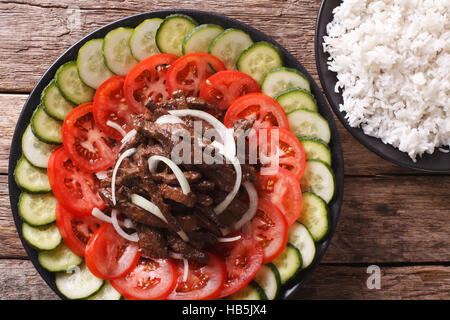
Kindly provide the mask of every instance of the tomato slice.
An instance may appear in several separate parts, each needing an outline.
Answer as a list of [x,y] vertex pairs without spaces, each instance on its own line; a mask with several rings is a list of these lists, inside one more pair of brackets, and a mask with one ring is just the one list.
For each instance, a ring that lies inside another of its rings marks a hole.
[[101,211],[106,205],[97,192],[99,186],[99,182],[93,174],[84,172],[77,168],[69,157],[64,148],[61,147],[53,151],[49,159],[47,171],[51,188],[55,196],[62,205],[72,212],[78,215],[90,216],[93,208],[99,208]]
[[[296,176],[297,180],[300,180],[304,172],[306,165],[306,158],[305,151],[302,144],[297,137],[288,130],[283,128],[273,127],[269,127],[266,132],[265,130],[259,130],[259,143],[260,153],[264,154],[266,157],[275,156],[278,154],[278,166],[288,170]],[[262,165],[264,166],[274,165],[269,162],[269,163]],[[266,134],[266,137],[261,138],[261,134]],[[278,140],[276,137],[278,134]]]
[[165,53],[154,55],[140,62],[131,69],[126,77],[124,88],[125,98],[132,110],[137,113],[144,113],[148,111],[144,104],[151,98],[155,102],[165,102],[168,98],[168,92],[166,86],[166,74],[168,69],[178,58],[177,56]]
[[102,83],[95,93],[93,105],[93,115],[97,126],[107,135],[111,138],[119,140],[123,138],[123,134],[116,129],[108,125],[107,122],[110,121],[117,123],[126,132],[130,131],[133,128],[131,118],[130,116],[132,112],[129,107],[124,97],[123,87],[125,80],[125,76],[114,76]]
[[252,236],[241,233],[234,233],[228,236],[232,237],[240,235],[241,239],[232,242],[220,243],[214,247],[214,251],[225,260],[226,270],[226,279],[219,297],[224,297],[235,293],[248,284],[254,277],[262,265],[263,257],[263,250],[257,240],[255,240]]
[[59,202],[56,209],[56,223],[65,244],[76,254],[81,257],[85,257],[85,249],[89,240],[102,223],[100,220],[92,216],[86,216],[82,217],[75,214],[65,208]]
[[111,280],[113,287],[127,299],[138,300],[158,300],[165,299],[174,289],[177,283],[177,273],[175,265],[170,259],[145,259],[141,258],[136,266],[131,272],[120,278]]
[[224,120],[224,125],[227,127],[232,127],[236,121],[240,119],[255,120],[253,127],[256,131],[262,128],[267,128],[273,126],[281,127],[289,130],[289,125],[287,117],[283,109],[273,98],[261,93],[250,93],[239,98],[234,101],[226,112]]
[[110,280],[120,278],[135,268],[139,260],[140,256],[139,246],[134,242],[130,242],[119,235],[111,224],[105,223],[99,228],[91,238],[86,247],[85,256],[86,265],[94,275],[102,279]]
[[250,234],[258,241],[264,251],[263,264],[273,261],[283,250],[286,247],[288,235],[288,228],[286,220],[282,212],[272,203],[264,199],[259,199],[257,213],[249,223],[244,226],[244,232]]
[[189,261],[188,275],[186,283],[183,281],[184,269],[184,264],[183,260],[174,260],[177,267],[178,279],[176,288],[168,297],[169,300],[201,300],[212,299],[218,296],[222,290],[226,275],[226,270],[224,262],[218,257],[212,253],[208,253],[209,257],[208,264],[204,265],[197,263],[194,261]]
[[198,96],[201,88],[206,79],[212,75],[220,71],[226,70],[225,65],[219,59],[212,55],[204,53],[190,53],[180,58],[171,65],[167,72],[166,81],[167,90],[170,97],[174,91],[182,90],[189,96]]
[[250,76],[244,73],[237,71],[227,70],[218,72],[207,79],[201,88],[200,97],[201,97],[220,110],[226,110],[231,105],[233,101],[242,96],[254,92],[260,92],[260,88],[257,82]]
[[277,173],[270,175],[263,175],[258,171],[257,176],[258,182],[256,186],[260,196],[268,200],[278,207],[285,216],[288,226],[292,225],[299,217],[301,211],[302,197],[300,186],[296,176],[286,169],[278,168]]
[[87,172],[97,172],[105,170],[113,165],[116,156],[117,148],[117,143],[112,140],[102,132],[98,125],[94,122],[93,109],[92,103],[85,103],[73,109],[67,116],[62,127],[62,139],[64,148],[76,167]]

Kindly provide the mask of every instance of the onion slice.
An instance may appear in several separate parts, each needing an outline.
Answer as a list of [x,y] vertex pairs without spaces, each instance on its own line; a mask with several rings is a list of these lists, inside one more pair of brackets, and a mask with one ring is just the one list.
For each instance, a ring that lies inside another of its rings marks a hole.
[[102,171],[95,173],[96,177],[100,180],[106,179],[107,177],[107,172],[105,171]]
[[134,242],[138,242],[139,240],[138,234],[136,232],[132,234],[129,234],[124,231],[120,226],[118,222],[117,215],[117,210],[115,209],[113,209],[111,219],[113,227],[114,227],[118,234],[127,240]]
[[106,125],[118,131],[122,136],[126,136],[127,134],[127,132],[117,123],[113,121],[109,120],[106,123]]
[[155,122],[157,124],[175,124],[179,123],[184,124],[184,121],[179,118],[179,117],[169,114],[168,115],[164,115],[158,118]]
[[[109,223],[112,223],[112,218],[108,216],[100,210],[98,208],[94,208],[91,213],[91,215],[102,221]],[[122,222],[123,226],[126,228],[133,228],[135,227],[133,223],[130,219],[126,219],[122,221],[119,221],[119,223]]]
[[232,191],[227,195],[223,201],[214,208],[215,213],[218,214],[222,213],[229,205],[233,200],[238,192],[242,181],[242,170],[240,165],[239,160],[236,156],[230,157],[225,153],[224,146],[216,141],[215,141],[210,144],[218,149],[220,153],[230,161],[233,165],[235,169],[236,174],[236,178],[234,186]]
[[148,160],[148,164],[150,172],[155,172],[158,163],[162,161],[163,162],[170,168],[177,178],[177,180],[178,180],[184,195],[190,194],[191,190],[190,186],[184,174],[181,169],[177,166],[177,164],[168,158],[162,156],[154,155],[156,156],[151,156]]
[[183,282],[187,282],[189,270],[189,264],[187,259],[183,258],[184,268],[183,278]]
[[116,205],[115,188],[115,182],[118,169],[121,163],[125,158],[130,156],[134,154],[137,150],[136,148],[132,148],[123,152],[122,154],[117,161],[114,168],[112,176],[111,187],[112,199],[113,205]]
[[218,242],[224,242],[222,243],[229,242],[233,242],[241,239],[241,236],[239,235],[234,237],[217,238]]
[[168,112],[172,115],[179,117],[186,116],[191,116],[199,118],[206,121],[213,126],[213,127],[218,133],[222,139],[222,143],[224,144],[224,153],[230,158],[236,156],[236,145],[233,134],[233,129],[228,128],[221,122],[216,118],[210,114],[206,112],[198,110],[186,109],[180,110],[169,110]]
[[239,221],[234,225],[235,230],[238,230],[249,221],[254,217],[257,211],[258,203],[258,195],[256,189],[253,184],[247,181],[247,182],[242,183],[245,188],[248,194],[249,198],[249,206],[248,210],[244,213]]
[[120,152],[122,149],[126,144],[127,143],[134,138],[137,133],[138,132],[134,129],[132,129],[122,138],[121,142],[122,144],[119,150]]

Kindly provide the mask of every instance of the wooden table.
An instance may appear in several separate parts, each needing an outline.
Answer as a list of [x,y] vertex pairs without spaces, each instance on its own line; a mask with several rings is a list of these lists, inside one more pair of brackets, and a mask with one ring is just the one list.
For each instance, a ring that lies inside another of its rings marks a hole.
[[[401,168],[383,160],[363,147],[338,123],[339,133],[342,139],[345,162],[345,193],[341,216],[336,233],[324,259],[310,280],[297,295],[298,299],[450,299],[450,175],[432,175]],[[73,1],[31,0],[0,1],[0,6],[0,241],[0,299],[57,299],[56,295],[47,287],[30,262],[20,242],[12,219],[7,188],[7,169],[10,144],[16,121],[27,96],[43,73],[68,47],[88,33],[114,20],[143,11],[173,8],[192,8],[219,13],[238,19],[263,31],[286,47],[318,81],[314,58],[314,29],[320,0],[255,1],[177,0],[146,1],[136,0],[129,1],[83,0],[75,3],[80,9],[80,27],[68,30],[68,15],[72,12],[67,6],[74,5]],[[378,265],[381,270],[381,289],[368,289],[368,265]]]

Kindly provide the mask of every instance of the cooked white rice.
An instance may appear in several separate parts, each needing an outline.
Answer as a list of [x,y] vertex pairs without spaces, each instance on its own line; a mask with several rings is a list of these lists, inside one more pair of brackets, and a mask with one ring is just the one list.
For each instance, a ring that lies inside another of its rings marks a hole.
[[347,120],[352,127],[360,126],[367,135],[374,136],[408,154],[415,162],[416,156],[425,153],[433,153],[436,147],[450,146],[450,0],[344,0],[342,4],[334,10],[334,19],[327,27],[328,35],[324,37],[324,50],[330,54],[329,69],[337,73],[336,91],[342,88],[344,102],[340,107],[340,111],[345,111]]

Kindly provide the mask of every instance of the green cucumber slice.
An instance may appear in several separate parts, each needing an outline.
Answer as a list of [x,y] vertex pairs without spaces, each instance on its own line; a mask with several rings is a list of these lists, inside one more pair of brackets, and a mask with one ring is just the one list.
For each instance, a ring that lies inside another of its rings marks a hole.
[[242,72],[246,73],[251,76],[260,84],[262,84],[265,77],[268,72],[273,69],[281,67],[283,63],[281,55],[279,49],[273,45],[264,41],[254,43],[254,44],[242,52],[237,62],[237,69]]
[[314,138],[319,139],[325,142],[325,143],[329,143],[331,138],[331,132],[327,121],[318,113],[303,109],[299,109],[291,112],[287,115],[290,127],[291,132],[295,134],[300,139],[304,137]]
[[51,189],[46,171],[46,170],[31,165],[25,157],[21,157],[18,162],[15,169],[14,174],[15,179],[18,186],[24,190],[30,193],[46,193],[51,191]]
[[36,137],[33,132],[30,124],[25,131],[22,137],[22,151],[25,158],[34,166],[41,168],[47,168],[48,164],[48,160],[53,150],[57,148],[57,145],[50,144],[43,142]]
[[246,33],[240,30],[236,29],[227,29],[220,34],[214,39],[209,48],[208,52],[213,55],[220,59],[225,65],[228,70],[237,70],[236,64],[241,53],[253,44],[251,37]]
[[159,27],[156,34],[156,44],[158,48],[161,52],[173,54],[177,56],[183,56],[182,45],[185,37],[198,25],[197,22],[187,15],[177,14],[166,17]]
[[329,227],[328,218],[328,210],[327,206],[325,202],[322,198],[311,192],[306,191],[302,193],[302,207],[300,216],[298,221],[307,227],[310,232],[312,237],[315,242],[321,241],[325,237],[328,232]]
[[299,250],[301,254],[303,263],[302,265],[302,269],[307,268],[313,262],[315,255],[316,251],[315,244],[312,237],[310,233],[306,227],[300,223],[295,222],[289,227],[288,236],[288,242]]
[[79,267],[73,268],[71,272],[60,272],[56,274],[55,278],[55,282],[57,287],[61,293],[69,299],[73,300],[77,299],[85,299],[97,293],[101,289],[105,281],[95,276],[90,272],[85,263],[84,263]]
[[316,101],[314,97],[310,92],[303,89],[297,88],[293,88],[285,91],[276,96],[275,99],[283,108],[286,113],[290,112],[297,109],[305,109],[310,110],[314,112],[318,112],[318,107]]
[[40,140],[46,143],[53,144],[62,144],[62,136],[61,132],[62,126],[62,122],[51,117],[46,114],[44,110],[43,106],[39,106],[34,113],[31,120],[31,128],[35,136]]
[[58,202],[56,198],[52,193],[40,194],[31,194],[26,192],[22,192],[19,198],[18,205],[18,212],[22,219],[30,225],[36,227],[46,225],[51,223],[56,220],[56,207]]
[[144,60],[144,59],[156,54],[161,53],[156,45],[155,39],[156,33],[160,25],[163,21],[163,19],[157,18],[153,18],[151,19],[147,19],[145,20],[135,28],[129,42],[130,48],[133,55],[138,61]]
[[77,64],[74,60],[66,63],[59,68],[56,73],[56,84],[58,88],[64,97],[71,102],[76,105],[92,101],[95,91],[91,88],[84,84],[79,76]]
[[95,294],[89,297],[88,296],[88,300],[119,300],[121,299],[121,295],[120,293],[116,291],[109,281],[105,281],[105,282],[101,289]]
[[103,55],[105,59],[105,63],[109,70],[118,75],[126,75],[131,69],[138,61],[134,57],[131,52],[129,44],[130,39],[132,34],[134,30],[131,28],[127,28],[121,27],[115,29],[111,31],[105,36],[103,44]]
[[56,248],[61,243],[62,239],[61,235],[58,228],[55,223],[50,224],[45,226],[35,227],[31,226],[24,222],[22,226],[22,234],[25,240],[31,245],[35,248],[41,250],[52,250]]
[[267,300],[267,298],[265,294],[263,289],[255,282],[251,282],[246,286],[244,287],[234,294],[228,297],[227,299],[232,300]]
[[43,267],[49,271],[54,272],[65,271],[73,269],[82,263],[83,259],[75,254],[62,242],[58,247],[50,251],[43,251],[39,252],[38,257],[39,262]]
[[307,79],[301,72],[297,70],[292,68],[281,67],[271,70],[266,74],[261,87],[262,92],[270,96],[275,97],[285,91],[289,89],[296,88],[300,88],[305,90],[310,91],[310,85]]
[[44,111],[51,117],[57,120],[64,120],[68,113],[72,110],[74,106],[71,102],[64,98],[64,97],[56,85],[56,80],[52,80],[49,84],[44,90],[41,97],[41,102],[44,108]]
[[298,248],[289,243],[288,243],[283,251],[272,263],[278,271],[280,276],[281,284],[285,284],[287,282],[292,278],[301,270],[302,264],[302,256]]
[[103,47],[104,39],[94,39],[85,43],[80,49],[78,53],[77,61],[77,65],[80,77],[83,82],[88,86],[92,88],[96,89],[106,80],[115,75],[107,68],[103,54]]
[[222,27],[214,24],[204,24],[194,28],[189,34],[187,34],[183,41],[182,47],[182,51],[183,55],[190,53],[200,52],[203,53],[208,53],[208,49],[212,42],[218,35],[224,31]]
[[306,160],[310,160],[314,159],[316,160],[320,160],[331,166],[331,153],[329,148],[327,144],[320,140],[312,138],[305,137],[300,139],[305,151],[306,155]]
[[314,193],[319,196],[327,203],[329,203],[333,197],[335,192],[335,182],[333,170],[325,163],[319,160],[306,160],[306,167],[303,175],[300,181],[301,189],[303,191],[309,191]]
[[278,271],[275,266],[271,263],[262,265],[255,277],[253,281],[257,283],[263,290],[265,294],[269,300],[274,300],[280,291],[281,283],[280,275]]

